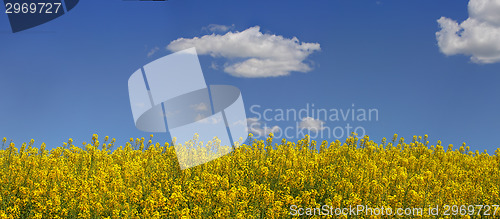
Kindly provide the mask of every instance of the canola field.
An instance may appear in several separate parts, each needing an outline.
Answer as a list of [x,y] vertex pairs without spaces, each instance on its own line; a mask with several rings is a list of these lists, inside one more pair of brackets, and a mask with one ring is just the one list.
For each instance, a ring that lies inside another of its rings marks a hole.
[[[4,138],[0,158],[0,218],[297,218],[301,217],[328,218],[499,218],[500,190],[500,149],[493,156],[484,152],[472,151],[464,144],[458,147],[428,144],[427,137],[414,137],[409,141],[395,135],[392,139],[375,142],[367,136],[362,138],[352,135],[343,142],[317,142],[306,137],[296,142],[274,139],[272,134],[265,140],[250,140],[223,157],[189,169],[180,170],[174,146],[167,143],[153,143],[152,139],[132,139],[124,146],[116,147],[114,139],[93,137],[90,143],[83,142],[83,147],[74,146],[72,138],[62,146],[49,151],[44,144],[35,147],[35,140],[18,145]],[[190,156],[206,156],[214,150],[199,151],[187,146],[176,153],[191,153]],[[350,209],[357,206],[379,209],[353,215]],[[394,215],[397,210],[420,209],[415,215]],[[439,215],[429,215],[435,207],[439,207]],[[387,215],[389,208],[393,215]]]

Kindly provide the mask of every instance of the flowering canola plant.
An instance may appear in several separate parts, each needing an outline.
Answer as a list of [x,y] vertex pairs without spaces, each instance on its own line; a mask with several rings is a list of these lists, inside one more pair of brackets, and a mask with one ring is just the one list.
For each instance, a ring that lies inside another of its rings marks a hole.
[[[384,139],[377,144],[367,136],[360,138],[352,135],[343,142],[339,141],[318,143],[307,136],[297,142],[290,142],[284,139],[277,144],[271,133],[267,140],[254,140],[251,135],[247,144],[237,145],[236,149],[229,154],[189,169],[180,170],[176,153],[187,153],[191,156],[210,156],[232,148],[220,146],[216,138],[203,149],[196,148],[204,145],[193,140],[185,143],[183,148],[176,151],[172,144],[152,143],[152,137],[147,141],[143,138],[132,139],[123,146],[113,149],[116,140],[106,136],[101,143],[95,134],[91,143],[83,143],[83,148],[75,146],[72,139],[58,147],[49,151],[43,142],[39,148],[34,146],[34,140],[18,146],[4,138],[0,158],[0,218],[282,218],[299,217],[290,215],[290,206],[294,205],[300,208],[318,208],[323,205],[339,208],[360,205],[390,208],[422,207],[426,211],[430,206],[443,205],[500,205],[500,149],[494,155],[470,151],[465,144],[454,150],[452,144],[445,149],[440,142],[430,146],[427,137],[415,137],[408,143],[394,135],[391,142]],[[349,218],[348,214],[328,217]],[[393,218],[379,215],[371,218]],[[361,214],[358,218],[370,218]],[[432,217],[424,214],[418,217]]]

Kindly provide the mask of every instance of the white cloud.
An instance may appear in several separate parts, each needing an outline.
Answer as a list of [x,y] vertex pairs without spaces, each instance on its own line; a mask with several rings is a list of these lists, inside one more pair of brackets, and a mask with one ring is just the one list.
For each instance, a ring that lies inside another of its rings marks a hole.
[[218,70],[219,68],[219,66],[214,62],[212,62],[210,68],[215,69],[213,70]]
[[206,103],[202,102],[198,104],[194,104],[190,106],[197,111],[208,111],[208,107]]
[[165,113],[165,117],[168,117],[166,118],[179,115],[181,112],[180,110],[175,110],[177,111],[166,111]]
[[234,24],[230,26],[215,24],[211,24],[206,27],[205,27],[201,29],[207,30],[211,32],[224,32],[224,33],[230,30],[234,29]]
[[158,51],[159,51],[160,48],[159,47],[155,47],[149,51],[147,55],[147,57],[151,57],[152,56]]
[[439,47],[442,53],[449,55],[463,54],[471,57],[471,61],[478,63],[491,63],[500,62],[500,0],[470,0],[468,6],[469,18],[459,24],[459,23],[449,18],[441,17],[438,21],[441,29],[436,35]]
[[214,34],[191,38],[180,38],[171,42],[167,47],[168,50],[176,52],[188,48],[195,47],[199,55],[210,55],[213,57],[221,57],[229,59],[224,66],[224,71],[234,76],[251,78],[262,77],[273,77],[289,75],[291,71],[302,72],[308,72],[312,70],[311,66],[304,62],[309,55],[316,51],[320,51],[320,45],[317,43],[307,43],[301,42],[295,37],[289,39],[282,36],[261,33],[259,25],[240,32],[228,32],[223,35]]
[[268,135],[272,132],[272,133],[276,133],[280,131],[280,129],[278,126],[268,127],[264,125],[265,126],[262,126],[262,122],[260,121],[256,118],[247,118],[248,132],[255,134],[258,137],[264,137]]
[[203,114],[199,114],[195,117],[195,121],[197,121],[201,123],[208,124],[217,124],[221,122],[222,122],[222,118],[217,116],[207,116]]
[[326,128],[323,126],[324,122],[324,121],[317,119],[317,120],[311,117],[306,117],[304,118],[303,118],[299,125],[299,128],[302,128],[307,129],[311,131],[317,132],[322,130]]

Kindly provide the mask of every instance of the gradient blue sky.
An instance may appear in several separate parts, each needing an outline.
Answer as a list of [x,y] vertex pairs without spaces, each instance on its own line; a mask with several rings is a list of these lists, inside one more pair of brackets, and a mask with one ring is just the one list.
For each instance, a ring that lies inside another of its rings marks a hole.
[[[380,120],[353,125],[362,125],[370,137],[378,142],[384,137],[391,138],[395,132],[411,141],[411,136],[428,134],[433,145],[439,138],[445,145],[454,144],[456,149],[465,141],[474,150],[487,150],[491,154],[499,147],[500,113],[500,64],[475,64],[465,55],[447,56],[440,52],[435,33],[440,30],[437,20],[443,16],[462,22],[469,17],[466,0],[401,1],[396,0],[362,1],[319,0],[315,1],[215,1],[173,0],[166,2],[139,2],[110,0],[106,1],[80,1],[76,8],[60,18],[35,28],[14,34],[10,30],[6,13],[0,16],[0,137],[6,137],[19,143],[35,139],[37,143],[46,142],[49,148],[59,146],[71,136],[78,146],[83,141],[90,142],[93,133],[117,138],[117,145],[123,145],[131,137],[146,137],[151,133],[143,133],[135,128],[129,102],[127,82],[131,74],[143,65],[172,52],[165,49],[170,42],[182,37],[187,38],[200,37],[210,33],[204,28],[211,24],[234,25],[233,31],[241,31],[259,25],[262,32],[290,38],[296,37],[302,42],[319,43],[322,51],[311,54],[306,61],[314,63],[313,70],[307,73],[293,72],[288,76],[264,78],[238,78],[210,67],[212,62],[225,62],[209,56],[200,56],[200,61],[208,84],[229,84],[240,88],[247,108],[247,116],[252,117],[248,107],[257,104],[265,108],[303,108],[309,103],[318,108],[349,109],[353,103],[358,108],[378,108]],[[295,121],[282,122],[267,122],[268,126],[294,126]],[[164,142],[166,134],[156,134],[154,140]],[[344,126],[345,122],[337,124],[326,121],[326,126]],[[155,47],[161,48],[153,56],[147,55]]]

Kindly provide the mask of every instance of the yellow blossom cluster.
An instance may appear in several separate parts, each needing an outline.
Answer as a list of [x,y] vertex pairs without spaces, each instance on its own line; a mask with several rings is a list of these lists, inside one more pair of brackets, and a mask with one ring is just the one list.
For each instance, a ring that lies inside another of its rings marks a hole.
[[[384,138],[381,143],[376,143],[367,136],[362,138],[352,135],[343,142],[339,141],[318,143],[307,136],[297,142],[290,142],[284,139],[279,142],[271,135],[265,140],[254,140],[251,135],[247,144],[236,145],[236,149],[227,155],[191,168],[183,170],[179,167],[178,153],[187,153],[191,156],[209,156],[215,143],[211,142],[208,150],[193,150],[193,142],[184,150],[180,150],[168,143],[153,143],[152,137],[147,141],[143,138],[132,139],[123,146],[114,149],[115,140],[106,136],[101,143],[97,135],[93,135],[91,143],[84,142],[82,147],[75,146],[71,138],[61,146],[48,151],[43,143],[38,147],[34,146],[34,140],[19,146],[3,137],[0,153],[0,218],[290,218],[291,205],[301,208],[317,208],[326,205],[336,208],[358,205],[391,208],[421,207],[426,211],[430,206],[443,205],[500,205],[500,149],[494,155],[470,151],[465,144],[454,150],[452,144],[445,149],[440,142],[430,146],[427,137],[415,137],[409,143],[395,135],[390,142]],[[348,218],[348,215],[328,216],[334,218]],[[386,216],[379,216],[373,218],[393,218]],[[362,215],[355,218],[370,218]],[[430,215],[419,215],[424,218]]]

